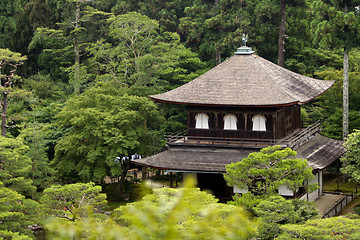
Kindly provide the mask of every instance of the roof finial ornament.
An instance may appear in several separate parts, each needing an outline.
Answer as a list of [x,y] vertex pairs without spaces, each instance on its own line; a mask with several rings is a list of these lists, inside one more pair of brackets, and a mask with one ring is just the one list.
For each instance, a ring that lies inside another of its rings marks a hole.
[[235,53],[235,55],[249,55],[253,53],[254,53],[254,52],[251,47],[247,47],[246,45],[248,40],[248,34],[243,33],[241,38],[242,40],[242,46],[236,49],[238,50]]
[[248,40],[248,34],[243,33],[242,38],[242,47],[246,47],[246,44]]

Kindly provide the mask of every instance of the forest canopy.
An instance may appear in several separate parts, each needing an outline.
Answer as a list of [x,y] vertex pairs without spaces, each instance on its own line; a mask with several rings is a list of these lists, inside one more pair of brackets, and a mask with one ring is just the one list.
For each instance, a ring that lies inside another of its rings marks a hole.
[[[63,224],[75,229],[88,229],[86,220],[92,226],[103,220],[98,217],[96,203],[107,204],[99,185],[105,186],[105,177],[120,181],[129,168],[128,162],[117,160],[137,156],[146,157],[165,149],[163,136],[184,129],[187,124],[185,107],[165,104],[156,104],[147,97],[170,90],[189,82],[233,55],[235,50],[242,45],[242,34],[248,34],[247,44],[260,56],[297,73],[319,79],[335,81],[333,87],[324,94],[302,106],[302,120],[304,127],[320,120],[323,135],[337,139],[343,139],[343,83],[347,78],[349,87],[349,134],[360,128],[360,52],[359,46],[360,28],[359,1],[287,0],[273,1],[265,0],[125,0],[1,0],[0,5],[0,105],[2,115],[0,145],[0,197],[2,202],[0,238],[29,239],[34,237],[28,227],[36,228],[40,224],[44,225],[42,213],[61,218],[67,223],[55,220],[47,224],[56,235],[56,227]],[[176,197],[183,191],[194,201],[200,196],[208,202],[209,206],[196,202],[193,207],[206,210],[211,207],[209,214],[223,221],[218,227],[210,230],[220,234],[224,225],[234,223],[233,212],[238,212],[241,220],[245,223],[244,236],[251,236],[258,230],[249,226],[253,223],[258,227],[258,220],[249,218],[241,208],[219,204],[209,195],[195,189],[178,191],[160,190],[138,202],[118,209],[116,213],[130,213],[135,205],[141,209],[148,204],[163,211],[156,198],[169,200],[170,205],[181,198]],[[274,211],[285,206],[290,214],[284,222],[293,224],[282,229],[275,222],[266,227],[276,229],[274,236],[297,238],[296,232],[301,224],[315,215],[312,207],[274,197],[251,210],[265,219],[278,221],[264,213],[264,207],[273,206]],[[359,182],[356,153],[359,132],[355,131],[348,139],[347,146],[353,150],[343,157],[343,162],[348,164],[342,170]],[[179,228],[169,225],[167,230],[183,235],[183,229],[198,230],[190,228],[192,221],[202,221],[194,208]],[[120,231],[115,225],[120,222],[131,227],[131,231],[136,232],[137,218],[127,219],[118,216],[108,224]],[[312,235],[307,229],[321,230],[312,219],[299,232]],[[337,219],[323,224],[343,223],[356,224],[358,220],[344,221]],[[86,207],[76,205],[83,196],[90,202]],[[305,208],[306,219],[293,217]],[[139,212],[147,216],[156,217],[156,212]],[[72,199],[64,193],[74,193],[78,198]],[[171,217],[172,211],[167,208],[167,217]],[[159,223],[166,222],[164,216]]]

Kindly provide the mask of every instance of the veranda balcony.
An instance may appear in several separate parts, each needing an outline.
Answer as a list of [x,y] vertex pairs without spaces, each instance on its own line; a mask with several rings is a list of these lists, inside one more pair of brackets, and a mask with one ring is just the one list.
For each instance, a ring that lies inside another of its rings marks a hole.
[[[279,139],[272,137],[275,134],[271,131],[260,132],[246,131],[228,131],[212,129],[207,129],[200,132],[201,134],[194,135],[194,130],[192,129],[184,130],[174,134],[165,136],[168,145],[215,145],[218,147],[222,146],[241,147],[252,147],[256,148],[274,145],[279,145],[283,147],[297,148],[320,132],[320,123],[317,122],[306,128],[299,129],[283,138]],[[236,137],[241,136],[243,137]]]

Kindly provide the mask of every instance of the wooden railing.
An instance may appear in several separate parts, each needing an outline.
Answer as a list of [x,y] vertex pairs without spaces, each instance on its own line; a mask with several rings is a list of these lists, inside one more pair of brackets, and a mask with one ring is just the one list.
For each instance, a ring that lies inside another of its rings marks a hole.
[[[167,142],[171,144],[191,143],[204,144],[222,144],[229,145],[252,146],[263,146],[280,145],[284,147],[296,148],[316,135],[320,130],[320,123],[318,122],[304,129],[292,136],[285,138],[279,139],[275,139],[271,138],[274,132],[263,132],[264,138],[253,138],[248,137],[244,138],[228,137],[211,137],[206,134],[203,136],[190,136],[187,134],[187,130],[182,130],[174,134],[170,135],[164,135]],[[214,130],[210,129],[209,131],[219,131],[221,130]]]
[[341,212],[341,210],[347,206],[355,197],[355,195],[354,194],[350,194],[329,192],[325,192],[323,193],[330,194],[342,195],[342,198],[338,201],[326,211],[322,218],[328,218],[336,216],[337,214]]
[[181,130],[173,134],[169,135],[165,135],[165,140],[169,142],[175,142],[179,140],[183,139],[185,138],[183,137],[187,135],[187,131],[188,130],[184,129],[182,130]]
[[316,134],[320,132],[320,123],[318,120],[317,122],[310,126],[306,128],[302,131],[296,134],[287,140],[287,147],[294,149],[295,149],[300,146],[305,142],[309,140],[315,136]]

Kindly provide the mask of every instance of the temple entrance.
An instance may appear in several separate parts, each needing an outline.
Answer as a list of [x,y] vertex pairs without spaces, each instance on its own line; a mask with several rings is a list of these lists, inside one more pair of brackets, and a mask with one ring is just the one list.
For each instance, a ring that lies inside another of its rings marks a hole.
[[218,198],[220,202],[225,203],[228,201],[232,200],[233,190],[233,188],[227,186],[222,174],[204,173],[197,173],[197,177],[198,187],[202,190],[207,190],[217,198]]

